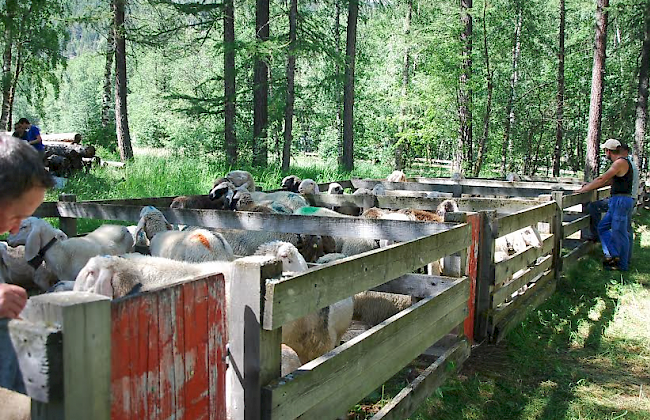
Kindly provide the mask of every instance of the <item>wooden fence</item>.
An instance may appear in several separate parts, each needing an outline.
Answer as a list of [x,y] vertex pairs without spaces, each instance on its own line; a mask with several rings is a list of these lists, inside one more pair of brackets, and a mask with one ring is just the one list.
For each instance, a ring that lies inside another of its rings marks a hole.
[[[59,202],[43,204],[35,215],[61,218],[61,228],[74,237],[78,218],[137,222],[142,205],[156,205],[171,223],[219,228],[255,230],[393,240],[401,243],[320,266],[289,278],[282,278],[278,262],[253,256],[237,260],[226,327],[211,328],[224,311],[210,312],[206,299],[223,304],[218,278],[199,279],[166,289],[105,303],[113,316],[101,315],[104,328],[114,332],[105,334],[103,349],[113,363],[81,363],[93,384],[81,386],[82,391],[67,385],[58,388],[47,384],[46,403],[34,403],[33,418],[107,418],[157,418],[202,418],[200,413],[209,412],[210,418],[223,418],[219,409],[227,405],[230,419],[333,418],[344,413],[444,336],[455,335],[456,339],[425,372],[373,418],[404,418],[468,357],[472,338],[499,340],[532,309],[553,293],[563,263],[569,265],[589,249],[583,244],[561,258],[562,240],[586,226],[585,216],[563,215],[561,211],[595,198],[595,194],[566,195],[555,185],[517,186],[513,191],[500,184],[476,186],[463,182],[449,186],[455,196],[490,190],[489,194],[525,197],[504,199],[465,196],[456,199],[462,212],[448,215],[449,223],[435,224],[398,221],[299,216],[168,208],[173,197],[76,202],[73,196],[62,196]],[[366,289],[411,295],[421,300],[417,304],[366,331],[286,377],[280,378],[281,326]],[[311,204],[332,207],[365,208],[369,207],[434,209],[445,198],[423,198],[420,193],[444,188],[445,183],[386,183],[382,181],[341,181],[345,188],[371,187],[380,182],[389,190],[404,193],[377,197],[321,194],[309,197]],[[542,222],[549,226],[541,248],[531,248],[497,263],[494,259],[495,240],[526,226],[537,226]],[[99,347],[84,338],[91,326],[68,318],[45,342],[61,340],[82,348]],[[454,258],[461,270],[454,277],[411,274],[416,269],[441,258]],[[77,377],[79,368],[70,366],[77,356],[57,358],[50,350],[41,353],[52,371],[65,371],[63,378]],[[12,331],[31,331],[31,324],[58,319],[51,312],[77,311],[76,304],[65,303],[66,310],[41,311],[42,316],[12,322]],[[89,405],[77,416],[78,394],[100,402]],[[211,363],[223,359],[226,335],[228,339],[228,369],[223,380],[224,363]],[[225,405],[220,404],[224,380],[229,393]],[[40,296],[30,301],[57,299],[54,295]],[[195,368],[195,358],[210,362]],[[36,401],[40,398],[33,387],[29,393]],[[85,330],[76,331],[77,323],[84,324]]]

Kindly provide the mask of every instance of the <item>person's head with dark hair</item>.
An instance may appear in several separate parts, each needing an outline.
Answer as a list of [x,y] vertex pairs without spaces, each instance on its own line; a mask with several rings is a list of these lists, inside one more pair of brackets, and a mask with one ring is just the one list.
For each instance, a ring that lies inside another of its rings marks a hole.
[[21,221],[32,214],[42,202],[46,189],[50,188],[55,184],[49,173],[44,167],[38,153],[28,143],[6,134],[0,134],[0,234],[10,231],[14,232],[18,230]]
[[23,117],[18,120],[18,124],[31,124],[29,120],[28,119]]

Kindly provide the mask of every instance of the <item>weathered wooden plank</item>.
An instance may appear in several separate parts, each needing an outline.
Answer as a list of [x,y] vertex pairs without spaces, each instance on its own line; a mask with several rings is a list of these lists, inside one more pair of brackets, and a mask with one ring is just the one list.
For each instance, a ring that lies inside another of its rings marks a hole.
[[[60,229],[69,237],[77,237],[77,222],[75,218],[60,217]],[[76,201],[76,196],[72,194],[61,194],[59,197],[59,202],[72,203]]]
[[512,295],[512,293],[532,281],[541,274],[551,268],[552,264],[552,255],[547,255],[540,264],[534,266],[529,268],[521,275],[510,282],[493,291],[492,308],[496,308]]
[[592,242],[584,242],[574,249],[568,254],[563,257],[563,263],[567,268],[574,264],[582,257],[588,254],[596,245]]
[[[366,290],[408,273],[431,262],[469,246],[471,239],[470,227],[465,223],[442,233],[368,252],[339,260],[327,265],[310,269],[306,272],[288,279],[268,281],[266,287],[264,317],[264,329],[277,329],[284,324],[362,291]],[[355,264],[348,264],[352,259]]]
[[425,299],[340,346],[329,353],[302,366],[300,370],[263,389],[264,406],[269,407],[274,419],[315,418],[332,418],[366,395],[389,378],[402,367],[461,322],[467,313],[466,302],[468,290],[467,279],[455,283],[447,290],[436,296]]
[[[498,344],[507,334],[510,330],[520,324],[525,319],[529,312],[535,309],[543,303],[553,294],[556,288],[557,281],[553,279],[536,291],[534,295],[530,296],[526,302],[525,307],[520,307],[518,311],[513,311],[511,315],[495,326],[495,331],[493,337],[493,341]],[[554,272],[550,271],[549,275],[552,276]]]
[[[248,230],[260,230],[291,233],[317,234],[346,237],[356,237],[374,239],[389,239],[397,241],[405,241],[447,230],[453,224],[437,223],[422,223],[388,220],[374,220],[358,218],[320,217],[225,211],[214,210],[176,209],[165,208],[160,210],[170,223],[218,228]],[[140,206],[132,206],[103,205],[87,203],[58,203],[59,214],[66,217],[87,218],[107,220],[139,221]]]
[[207,347],[209,384],[208,392],[210,420],[226,420],[227,416],[226,383],[227,352],[226,347],[228,343],[228,325],[226,319],[227,306],[225,281],[223,275],[208,277],[208,297],[210,302],[208,306],[208,343]]
[[456,282],[457,278],[441,276],[435,276],[416,274],[406,274],[383,284],[371,289],[376,291],[408,295],[418,298],[423,298],[435,295],[448,288],[450,283]]
[[511,277],[514,273],[531,265],[538,257],[550,253],[553,249],[555,240],[554,235],[550,235],[543,239],[543,243],[541,248],[530,248],[522,252],[515,254],[509,258],[495,264],[495,288],[498,288]]
[[590,202],[593,194],[590,192],[583,193],[576,193],[568,195],[563,196],[563,209],[569,208],[575,206],[579,204],[584,204]]
[[413,382],[409,384],[403,389],[387,404],[376,414],[370,420],[402,420],[408,418],[433,391],[442,385],[449,377],[457,372],[464,361],[469,357],[470,351],[470,346],[466,340],[462,340],[457,343],[448,349],[432,364],[423,371]]
[[159,343],[159,378],[160,382],[159,389],[160,413],[162,418],[175,418],[179,413],[175,412],[176,404],[177,382],[175,377],[173,340],[174,330],[174,320],[172,316],[172,305],[171,296],[167,293],[160,293],[158,301],[158,318],[157,322],[158,326]]
[[63,338],[61,329],[45,322],[30,322],[22,320],[11,320],[8,327],[11,339],[16,355],[26,390],[26,394],[34,400],[45,403],[52,401],[62,401],[63,381],[62,371],[63,363]]
[[379,184],[383,185],[386,190],[397,190],[420,191],[430,192],[434,191],[450,193],[454,191],[453,187],[457,184],[453,182],[442,182],[434,184],[430,184],[419,182],[391,182],[384,180],[358,179],[351,180],[352,184],[355,189],[362,188],[366,188],[370,189]]
[[491,311],[492,317],[492,325],[495,326],[511,314],[519,311],[523,311],[529,299],[543,289],[546,284],[554,280],[554,271],[550,270],[539,277],[524,294],[518,296],[510,302]]
[[174,383],[174,399],[175,403],[173,408],[174,418],[183,419],[183,415],[185,410],[185,383],[186,379],[184,366],[185,344],[183,340],[185,327],[183,318],[184,296],[182,287],[172,287],[165,291],[170,297],[170,317],[172,328],[172,344],[171,348],[172,352],[172,364]]
[[455,183],[467,186],[486,186],[503,188],[507,188],[511,187],[520,188],[554,190],[566,190],[570,191],[579,189],[581,185],[575,185],[572,183],[550,182],[544,181],[508,181],[501,179],[471,178],[467,178],[457,181],[455,181],[450,178],[432,178],[416,177],[417,182],[433,185],[443,184],[444,185],[449,185]]
[[549,202],[499,218],[498,221],[498,231],[496,235],[498,237],[503,236],[525,227],[533,225],[536,226],[539,221],[547,221],[551,219],[555,213],[557,205],[555,202]]
[[491,305],[491,291],[495,281],[495,267],[494,263],[495,245],[495,235],[497,211],[485,211],[480,213],[481,219],[481,227],[479,235],[479,244],[477,268],[478,272],[477,277],[476,294],[475,321],[474,336],[479,341],[488,337],[488,316]]
[[590,216],[588,215],[579,218],[571,222],[563,223],[563,233],[564,239],[568,237],[579,230],[589,227],[590,221]]
[[33,214],[33,216],[41,218],[50,217],[59,217],[57,206],[57,202],[43,202],[36,210]]
[[471,232],[472,240],[470,245],[465,253],[466,261],[463,265],[463,272],[468,277],[470,285],[468,300],[468,316],[465,320],[463,327],[465,335],[472,344],[474,341],[474,327],[476,316],[476,293],[479,271],[478,271],[480,243],[482,224],[482,216],[477,213],[467,213],[467,222],[471,228]]

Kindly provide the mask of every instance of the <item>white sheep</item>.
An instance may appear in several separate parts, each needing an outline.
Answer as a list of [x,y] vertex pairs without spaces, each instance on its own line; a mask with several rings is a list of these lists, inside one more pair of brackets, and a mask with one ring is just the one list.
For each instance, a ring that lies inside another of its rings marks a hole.
[[305,206],[307,207],[302,207],[295,210],[293,214],[298,215],[304,216],[335,217],[340,217],[345,218],[350,216],[345,215],[329,209],[321,207],[317,207]]
[[298,208],[307,206],[309,205],[306,199],[302,195],[288,191],[277,191],[269,193],[261,192],[252,192],[251,196],[254,202],[258,204],[261,204],[269,202],[278,202],[294,211]]
[[344,193],[344,189],[343,188],[339,183],[334,182],[329,184],[328,189],[328,194],[339,195],[343,194]]
[[[25,258],[29,261],[40,255],[44,260],[48,269],[54,273],[59,280],[68,281],[74,280],[79,272],[90,258],[97,255],[116,255],[131,252],[133,248],[133,238],[126,227],[113,225],[103,225],[85,236],[66,239],[61,241],[55,240],[57,233],[55,229],[48,224],[35,224],[28,234],[25,249]],[[51,245],[44,253],[43,249],[49,244]]]
[[[339,343],[341,338],[351,323],[353,310],[353,299],[349,297],[291,322],[282,327],[282,341],[296,351],[303,364],[330,351]],[[305,272],[308,268],[306,262],[293,245],[279,241],[262,245],[256,253],[258,255],[268,255],[279,259],[282,263],[283,272]]]
[[499,262],[506,259],[512,255],[523,251],[530,247],[541,248],[543,243],[543,241],[539,232],[535,227],[529,226],[513,232],[504,236],[500,237],[495,240],[495,262]]
[[223,273],[226,283],[226,298],[228,302],[229,288],[229,283],[232,277],[232,262],[214,261],[199,263],[193,263],[137,254],[126,254],[122,255],[108,255],[92,257],[80,271],[75,280],[73,290],[90,292],[114,298],[123,297],[138,287],[141,292],[173,284],[186,279],[217,273]]
[[54,229],[56,240],[64,240],[69,238],[63,231],[52,227],[46,220],[31,216],[22,220],[19,227],[19,231],[15,234],[10,234],[7,239],[7,244],[10,246],[15,247],[26,244],[28,235],[36,225],[41,225],[48,226]]
[[400,170],[396,170],[386,177],[387,181],[392,182],[406,182],[406,176],[404,172]]
[[[380,247],[380,241],[373,239],[360,238],[346,237],[341,242],[341,246],[340,253],[349,256],[355,255],[377,249]],[[339,241],[337,241],[338,246]]]
[[206,229],[195,229],[188,231],[166,231],[158,233],[152,238],[150,248],[151,255],[161,257],[182,261],[193,262],[216,261],[233,261],[234,257],[233,250],[224,237],[219,233],[210,231]]
[[320,193],[320,191],[318,185],[314,180],[310,179],[304,179],[300,184],[298,188],[298,192],[301,194],[316,194]]
[[451,212],[458,212],[459,210],[458,204],[457,204],[455,200],[451,199],[446,199],[438,205],[436,209],[436,213],[440,216],[444,218],[444,214]]
[[354,312],[353,319],[360,321],[370,326],[374,326],[382,322],[392,316],[411,306],[416,300],[412,297],[408,295],[371,291],[367,291],[358,293],[354,296]]
[[41,263],[36,269],[29,264],[25,258],[25,253],[24,246],[10,247],[4,242],[0,242],[0,283],[9,283],[18,285],[26,289],[31,289],[35,285],[44,291],[48,290],[51,286],[57,282],[56,276]]
[[242,187],[246,189],[251,192],[255,192],[255,182],[253,178],[251,173],[246,171],[240,170],[235,170],[228,172],[224,177],[231,182],[236,187]]
[[299,192],[298,189],[302,181],[300,178],[295,175],[291,175],[284,177],[282,181],[281,182],[281,189],[287,191],[295,192]]
[[250,192],[243,190],[245,191],[237,191],[234,195],[232,200],[231,209],[239,211],[245,211],[266,213],[285,214],[292,214],[293,210],[281,202],[279,201],[271,201],[269,200],[257,202],[254,201]]
[[152,206],[146,206],[141,209],[140,215],[140,219],[136,228],[134,238],[135,243],[137,243],[143,235],[139,232],[144,232],[144,235],[149,242],[156,234],[164,231],[173,230],[172,226],[166,219],[160,210]]
[[298,355],[292,348],[285,344],[281,344],[281,375],[285,376],[299,368],[302,364]]

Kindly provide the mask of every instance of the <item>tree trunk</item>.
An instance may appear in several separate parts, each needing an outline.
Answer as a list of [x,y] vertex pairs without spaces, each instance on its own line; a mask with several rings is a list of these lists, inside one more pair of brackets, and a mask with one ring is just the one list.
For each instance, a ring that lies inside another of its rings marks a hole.
[[462,173],[463,170],[462,165],[463,150],[467,150],[466,161],[470,163],[473,159],[472,142],[472,91],[469,85],[471,77],[471,68],[472,62],[471,58],[472,46],[472,17],[469,12],[472,7],[472,0],[461,0],[461,21],[463,25],[463,30],[461,34],[462,53],[461,54],[462,60],[459,84],[458,104],[459,106],[459,137],[453,160],[453,171]]
[[127,75],[126,60],[125,27],[124,23],[125,17],[125,0],[113,0],[114,16],[115,61],[115,111],[117,140],[121,159],[123,162],[133,158],[133,153],[129,129],[127,111]]
[[608,13],[606,8],[609,8],[609,0],[597,0],[594,58],[592,72],[591,95],[590,102],[588,132],[587,135],[587,154],[584,173],[585,181],[590,181],[597,177],[599,172],[599,164],[598,153],[601,134],[602,100],[604,85],[605,64],[606,54],[606,37]]
[[[268,118],[268,66],[266,61],[266,57],[261,57],[258,52],[254,65],[254,112],[253,153],[253,164],[259,166],[266,166],[268,153],[267,140]],[[269,28],[269,0],[256,0],[256,36],[258,45],[269,40]]]
[[348,171],[354,170],[354,160],[353,156],[354,146],[354,129],[353,122],[354,94],[354,77],[355,65],[356,43],[356,33],[358,13],[358,0],[349,0],[347,29],[346,52],[345,84],[344,89],[343,133],[343,154],[342,158],[343,168]]
[[404,152],[406,141],[404,133],[405,133],[407,127],[406,120],[407,112],[408,88],[410,80],[410,69],[411,65],[410,48],[410,31],[413,9],[413,0],[408,0],[407,11],[405,19],[404,31],[405,49],[403,64],[402,81],[402,100],[400,106],[401,121],[399,130],[402,135],[398,137],[395,147],[395,169],[400,170],[404,169]]
[[234,13],[234,0],[224,0],[224,7],[224,92],[225,99],[224,104],[224,138],[226,154],[226,163],[231,167],[236,166],[237,161],[238,147],[235,128],[236,108],[235,109],[236,95],[235,46]]
[[10,100],[10,93],[12,81],[12,52],[14,40],[14,23],[15,13],[17,6],[17,0],[7,0],[5,4],[5,11],[4,15],[5,22],[4,39],[5,47],[3,52],[2,75],[2,107],[0,117],[0,128],[8,131],[12,131],[13,127],[8,125],[11,107]]
[[557,100],[556,123],[556,140],[553,167],[553,177],[560,177],[560,167],[562,150],[563,136],[563,123],[564,101],[564,63],[565,55],[564,51],[565,37],[565,0],[560,0],[560,16],[559,39],[558,64],[557,85]]
[[285,113],[285,120],[284,143],[282,158],[282,171],[288,171],[290,164],[290,156],[292,140],[292,127],[294,108],[294,80],[296,55],[295,57],[296,41],[297,5],[297,0],[291,0],[290,4],[289,23],[289,31],[290,41],[286,72],[287,76],[287,91]]
[[644,37],[639,68],[639,78],[638,95],[636,107],[635,132],[635,138],[634,159],[639,169],[647,170],[647,163],[641,160],[645,156],[644,149],[644,144],[648,111],[647,107],[649,92],[649,77],[650,55],[650,3],[646,3],[645,18]]
[[487,2],[485,0],[483,10],[483,35],[484,33],[483,43],[486,66],[487,96],[486,109],[483,122],[483,134],[480,141],[477,160],[474,169],[474,177],[479,177],[486,151],[489,134],[489,127],[491,112],[492,97],[493,89],[492,72],[490,68],[489,58],[489,54],[487,38],[486,15]]
[[[339,163],[343,162],[342,161],[342,118],[341,95],[342,87],[340,79],[341,73],[340,65],[338,59],[335,62],[335,93],[336,113],[336,117],[337,149]],[[341,0],[335,0],[335,17],[334,34],[336,53],[336,57],[341,57],[340,39],[341,35],[340,30],[340,17],[341,11],[340,4]]]
[[521,30],[523,19],[523,15],[521,10],[519,9],[515,26],[512,67],[512,74],[510,82],[510,88],[508,100],[506,108],[506,117],[502,150],[502,176],[505,177],[508,169],[508,165],[507,156],[512,154],[512,146],[511,131],[515,121],[514,104],[515,99],[516,87],[518,80],[518,64],[521,48]]
[[108,127],[110,122],[111,95],[112,91],[112,75],[113,59],[115,54],[114,33],[112,28],[108,31],[107,44],[105,56],[105,64],[104,81],[102,101],[101,123],[103,128]]

